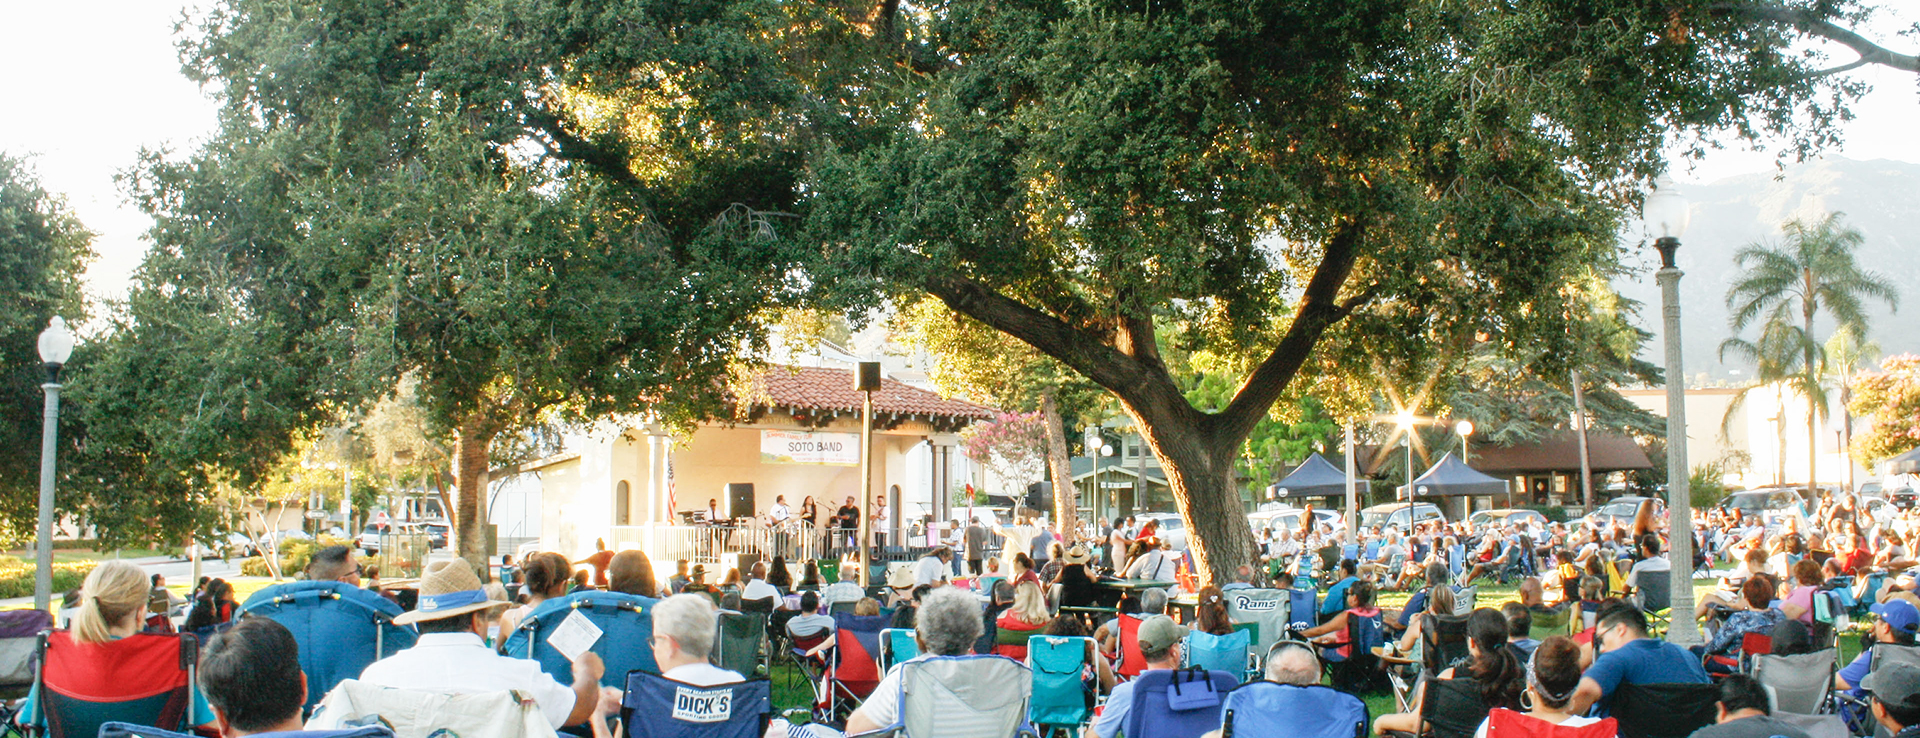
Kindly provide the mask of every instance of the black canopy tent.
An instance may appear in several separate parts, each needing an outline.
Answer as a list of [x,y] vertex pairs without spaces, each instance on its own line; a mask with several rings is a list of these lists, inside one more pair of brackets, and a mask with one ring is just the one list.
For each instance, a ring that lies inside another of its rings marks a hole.
[[[1508,494],[1511,482],[1490,476],[1472,468],[1449,452],[1424,473],[1414,480],[1411,486],[1414,495],[1420,497],[1443,496],[1480,496]],[[1406,494],[1410,485],[1402,485],[1395,490],[1399,499],[1413,499]]]
[[1884,461],[1886,474],[1907,474],[1920,473],[1920,447],[1909,451]]
[[[1267,488],[1269,498],[1273,499],[1344,496],[1347,488],[1347,475],[1318,453],[1315,453],[1283,479]],[[1370,490],[1368,479],[1360,478],[1355,481],[1356,494],[1366,494]]]

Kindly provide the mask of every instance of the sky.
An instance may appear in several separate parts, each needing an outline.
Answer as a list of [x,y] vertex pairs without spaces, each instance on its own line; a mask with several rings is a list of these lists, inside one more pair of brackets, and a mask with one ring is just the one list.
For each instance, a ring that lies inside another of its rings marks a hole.
[[[180,73],[173,26],[192,5],[166,0],[67,0],[63,2],[0,0],[0,68],[14,72],[0,77],[0,98],[11,102],[6,115],[0,115],[0,152],[29,156],[46,189],[63,194],[83,222],[96,233],[97,258],[85,275],[89,295],[113,301],[123,296],[146,247],[141,238],[151,221],[126,201],[113,178],[134,163],[142,148],[191,151],[216,125],[216,105]],[[1846,126],[1846,143],[1832,154],[1859,159],[1887,158],[1920,163],[1920,137],[1912,133],[1920,115],[1920,86],[1912,74],[1870,67],[1852,73],[1874,85],[1876,90],[1852,109],[1858,118]],[[1712,181],[1732,175],[1773,169],[1774,154],[1738,149],[1716,151],[1703,161],[1675,173],[1679,183]],[[1907,6],[1859,29],[1878,42],[1903,51],[1920,44],[1920,39],[1894,35],[1920,18],[1920,8]],[[1908,5],[1904,0],[1884,0],[1883,6]]]

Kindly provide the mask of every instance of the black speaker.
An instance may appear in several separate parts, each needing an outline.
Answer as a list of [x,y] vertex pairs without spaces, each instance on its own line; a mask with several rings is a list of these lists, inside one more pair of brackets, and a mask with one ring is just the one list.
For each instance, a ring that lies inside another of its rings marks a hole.
[[878,391],[882,388],[881,367],[880,362],[860,362],[854,376],[854,390],[859,391]]
[[749,518],[755,514],[755,500],[754,485],[750,483],[727,483],[724,497],[728,502],[728,515],[732,518]]
[[1027,486],[1027,491],[1022,502],[1023,506],[1036,511],[1051,511],[1054,503],[1053,496],[1052,482],[1048,481],[1032,482]]

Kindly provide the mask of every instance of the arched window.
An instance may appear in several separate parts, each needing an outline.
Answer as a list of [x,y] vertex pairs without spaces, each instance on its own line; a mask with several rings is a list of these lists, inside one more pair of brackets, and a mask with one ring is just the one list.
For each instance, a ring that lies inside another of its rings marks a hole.
[[614,519],[618,525],[632,525],[630,497],[630,486],[628,481],[622,480],[617,483],[615,494],[615,504]]

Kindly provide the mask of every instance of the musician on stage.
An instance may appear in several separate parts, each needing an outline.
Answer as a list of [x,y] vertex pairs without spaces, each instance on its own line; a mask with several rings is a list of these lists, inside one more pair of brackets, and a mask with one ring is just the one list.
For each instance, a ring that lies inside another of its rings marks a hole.
[[777,495],[774,505],[770,509],[768,513],[768,517],[772,525],[778,526],[786,522],[791,516],[791,512],[782,495]]
[[717,499],[711,497],[705,515],[705,520],[710,524],[716,524],[723,519],[718,508]]
[[860,509],[855,505],[855,498],[851,495],[845,498],[845,503],[837,510],[835,515],[832,519],[832,527],[836,529],[835,536],[835,546],[846,545],[852,545],[850,542],[857,532],[859,524]]

